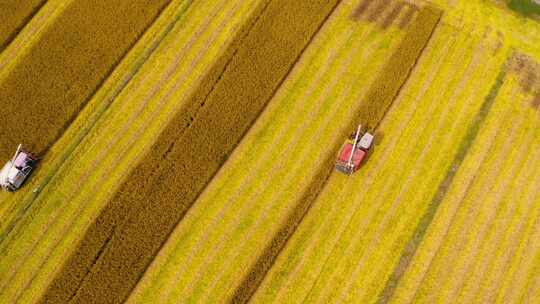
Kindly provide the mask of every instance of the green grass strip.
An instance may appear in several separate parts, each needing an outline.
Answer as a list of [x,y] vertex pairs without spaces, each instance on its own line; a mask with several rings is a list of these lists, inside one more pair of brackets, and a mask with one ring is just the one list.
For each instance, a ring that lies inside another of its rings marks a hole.
[[405,246],[399,260],[392,274],[378,297],[378,303],[388,303],[392,296],[401,278],[406,271],[412,259],[436,213],[439,206],[444,199],[452,183],[454,178],[476,138],[484,121],[488,114],[493,104],[504,81],[506,74],[506,69],[503,65],[494,83],[476,115],[468,128],[465,136],[461,141],[454,157],[444,178],[440,183],[426,211],[422,216],[411,238]]
[[164,130],[143,160],[131,173],[110,202],[89,229],[73,254],[63,266],[43,298],[44,302],[84,302],[89,299],[101,303],[120,303],[127,297],[171,232],[236,146],[271,98],[320,26],[333,9],[338,1],[302,1],[272,0],[262,1],[224,53],[206,75],[193,94]]

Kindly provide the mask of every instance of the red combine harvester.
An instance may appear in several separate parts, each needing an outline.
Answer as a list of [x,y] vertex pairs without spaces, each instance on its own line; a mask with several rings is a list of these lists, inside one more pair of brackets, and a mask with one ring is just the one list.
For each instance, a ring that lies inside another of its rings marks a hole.
[[359,125],[357,130],[345,143],[341,149],[335,166],[337,170],[345,174],[350,175],[357,171],[371,146],[373,141],[374,136],[368,132],[362,134],[361,125]]

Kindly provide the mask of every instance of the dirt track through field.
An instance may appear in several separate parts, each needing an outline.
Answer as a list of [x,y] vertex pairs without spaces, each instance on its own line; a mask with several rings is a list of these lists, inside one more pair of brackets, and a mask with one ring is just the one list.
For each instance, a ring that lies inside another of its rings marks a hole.
[[[313,34],[334,6],[326,3],[296,4],[273,0],[244,40],[242,46],[226,66],[225,71],[209,93],[195,93],[193,104],[198,103],[204,104],[184,134],[177,134],[174,120],[161,136],[153,150],[159,158],[158,162],[172,162],[170,167],[164,166],[156,171],[152,162],[142,163],[119,191],[111,208],[105,210],[96,222],[96,229],[111,227],[112,234],[100,241],[100,245],[92,245],[97,260],[89,265],[91,270],[72,299],[77,302],[90,297],[99,298],[106,302],[121,302],[138,279],[157,250],[170,231],[229,153],[273,93]],[[150,180],[159,178],[172,180],[157,186],[148,181],[142,187],[138,182],[149,177]],[[164,171],[176,166],[183,166],[184,183],[178,183],[178,172]],[[291,13],[307,12],[301,23],[298,17],[287,15],[283,6],[288,7]],[[152,198],[161,197],[161,204],[150,210],[147,204]],[[235,96],[228,107],[221,104],[224,96]],[[84,243],[92,244],[93,240],[86,237],[79,248],[85,250]],[[268,28],[282,33],[279,35],[268,35]],[[185,201],[178,202],[178,196],[183,192]],[[136,259],[136,266],[128,264],[129,259]],[[220,114],[224,106],[232,112]],[[200,150],[185,150],[189,145]],[[208,172],[200,172],[204,166],[209,168]],[[292,25],[288,18],[297,22]],[[271,72],[260,71],[271,68]],[[218,68],[212,73],[220,73]],[[127,217],[125,221],[119,219]]]
[[[0,117],[5,124],[0,131],[0,161],[5,161],[20,142],[31,150],[41,155],[54,143],[71,122],[90,97],[110,73],[112,69],[133,45],[168,2],[168,0],[153,0],[146,4],[143,11],[133,0],[102,1],[98,2],[86,0],[72,2],[55,20],[23,56],[15,67],[0,82],[0,99],[6,101],[0,111]],[[47,128],[42,127],[47,123]]]
[[28,0],[24,1],[18,0],[5,0],[0,3],[0,53],[15,37],[24,26],[46,2],[46,0]]

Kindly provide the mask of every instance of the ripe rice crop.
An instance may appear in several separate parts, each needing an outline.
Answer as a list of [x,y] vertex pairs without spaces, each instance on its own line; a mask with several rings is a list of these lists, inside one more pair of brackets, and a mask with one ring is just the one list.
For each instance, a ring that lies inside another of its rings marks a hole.
[[[172,229],[234,148],[280,84],[300,54],[337,2],[324,1],[310,2],[271,1],[261,15],[257,17],[252,28],[246,28],[247,35],[238,39],[211,70],[186,106],[170,123],[160,136],[143,162],[132,172],[115,196],[90,229],[72,257],[53,285],[50,295],[58,294],[73,295],[75,302],[90,298],[117,303],[125,298]],[[69,291],[61,282],[72,281]]]
[[16,0],[7,0],[0,2],[0,52],[4,49],[9,42],[13,40],[20,30],[31,18],[35,13],[46,1],[44,0],[28,0],[24,1]]
[[71,1],[67,6],[42,33],[38,35],[11,70],[0,78],[0,98],[3,102],[0,112],[0,117],[3,123],[0,133],[0,161],[5,161],[20,142],[28,148],[38,154],[44,154],[47,150],[62,133],[119,61],[133,45],[138,38],[154,20],[169,0],[153,0],[146,2],[143,9],[132,0],[100,1]]

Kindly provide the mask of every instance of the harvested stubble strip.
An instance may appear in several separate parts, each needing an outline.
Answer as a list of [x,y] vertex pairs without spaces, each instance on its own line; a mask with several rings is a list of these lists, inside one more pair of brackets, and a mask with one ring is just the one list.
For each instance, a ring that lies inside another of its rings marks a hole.
[[[408,29],[403,39],[386,63],[382,70],[375,80],[367,93],[366,97],[359,107],[356,117],[340,136],[346,138],[348,132],[355,129],[359,122],[373,132],[385,115],[399,91],[404,84],[435,29],[443,11],[427,6],[422,9]],[[334,166],[335,158],[331,156],[322,164],[310,185],[300,200],[295,203],[295,208],[283,226],[270,243],[240,287],[236,291],[232,302],[239,303],[244,303],[248,301],[264,277],[285,244],[295,230],[329,178]],[[333,149],[337,155],[341,143]]]
[[23,1],[19,0],[6,0],[0,2],[0,52],[13,40],[18,33],[46,1],[44,0],[27,0]]
[[262,13],[248,21],[238,36],[216,63],[187,102],[185,109],[181,109],[161,134],[149,153],[120,187],[114,198],[89,229],[73,254],[62,268],[44,296],[42,302],[84,302],[89,299],[101,303],[119,303],[125,299],[138,281],[169,234],[227,158],[278,88],[304,49],[337,4],[337,0],[298,1],[272,0],[268,2],[261,2]]
[[145,0],[144,5],[135,0],[94,1],[86,0],[70,1],[67,6],[44,31],[34,38],[28,49],[17,61],[15,66],[0,81],[0,98],[2,105],[0,112],[2,123],[0,130],[0,161],[4,161],[11,156],[17,144],[24,143],[30,150],[42,155],[57,139],[116,65],[159,14],[170,0]]

